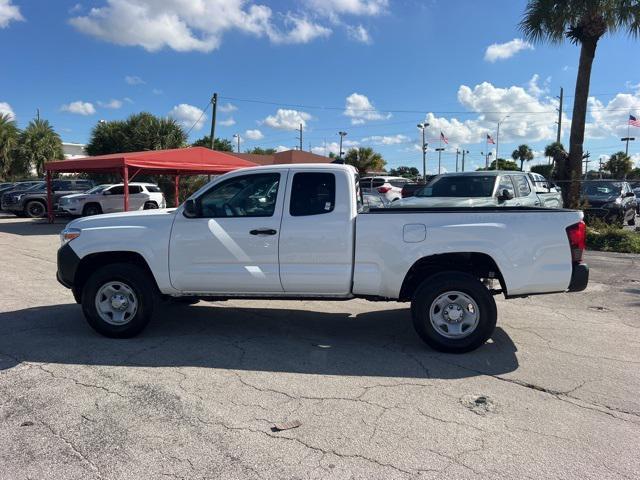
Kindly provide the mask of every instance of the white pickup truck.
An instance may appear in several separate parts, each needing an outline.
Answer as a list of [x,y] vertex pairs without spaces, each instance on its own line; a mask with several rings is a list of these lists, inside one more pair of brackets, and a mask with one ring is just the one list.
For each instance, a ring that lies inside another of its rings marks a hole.
[[100,215],[71,221],[61,234],[62,245],[58,253],[58,280],[72,291],[90,325],[103,335],[121,338],[134,336],[144,329],[163,299],[191,303],[198,300],[253,299],[361,299],[410,302],[415,329],[425,342],[439,351],[466,352],[481,346],[493,333],[498,315],[493,295],[501,293],[507,298],[586,289],[589,269],[582,261],[586,232],[580,211],[523,207],[419,209],[406,208],[362,209],[358,175],[350,165],[305,164],[244,168],[217,178],[190,197],[180,208]]

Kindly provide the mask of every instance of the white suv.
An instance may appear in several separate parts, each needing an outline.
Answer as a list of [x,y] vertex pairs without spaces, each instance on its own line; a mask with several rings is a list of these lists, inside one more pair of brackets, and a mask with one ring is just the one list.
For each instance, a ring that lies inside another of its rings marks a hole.
[[[124,201],[124,184],[98,185],[85,193],[62,196],[59,201],[59,208],[69,214],[76,215],[88,216],[106,213],[122,212]],[[129,210],[136,210],[166,208],[166,202],[163,194],[158,186],[150,183],[135,183],[129,183]]]
[[387,200],[387,201],[392,202],[402,198],[402,189],[405,184],[411,181],[403,177],[383,176],[376,176],[374,177],[364,177],[360,179],[360,186],[364,194],[379,194]]

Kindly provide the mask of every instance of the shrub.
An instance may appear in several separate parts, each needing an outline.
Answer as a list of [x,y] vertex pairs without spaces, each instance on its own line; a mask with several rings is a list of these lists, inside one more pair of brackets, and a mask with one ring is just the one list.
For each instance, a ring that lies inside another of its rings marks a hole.
[[626,253],[640,253],[640,233],[630,230],[623,229],[617,226],[606,224],[600,220],[591,221],[587,229],[587,248],[593,250]]

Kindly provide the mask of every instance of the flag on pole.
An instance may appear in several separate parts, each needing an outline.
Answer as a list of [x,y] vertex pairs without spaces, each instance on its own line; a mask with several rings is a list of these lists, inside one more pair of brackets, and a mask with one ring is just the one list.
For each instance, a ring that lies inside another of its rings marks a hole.
[[489,135],[491,134],[487,134],[487,143],[494,144],[495,144],[495,143],[494,139]]
[[440,137],[440,139],[446,144],[448,144],[448,140],[445,136],[441,130]]
[[630,125],[636,127],[640,127],[640,120],[636,119],[638,118],[632,115],[629,115],[628,125]]

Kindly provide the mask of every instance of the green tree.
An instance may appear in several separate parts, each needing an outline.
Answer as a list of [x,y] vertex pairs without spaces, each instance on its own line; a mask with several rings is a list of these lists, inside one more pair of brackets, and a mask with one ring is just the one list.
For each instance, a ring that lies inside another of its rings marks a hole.
[[345,163],[354,166],[358,171],[362,175],[370,171],[381,171],[385,168],[386,162],[379,153],[375,152],[371,147],[361,147],[359,148],[353,148],[348,151],[344,158]]
[[557,172],[560,180],[571,180],[570,188],[563,188],[568,191],[565,205],[574,208],[578,207],[580,200],[580,179],[582,171],[583,147],[587,106],[592,66],[598,42],[604,34],[624,31],[636,38],[640,32],[640,2],[636,0],[529,0],[520,24],[521,29],[528,40],[535,42],[561,43],[566,38],[581,48],[576,83],[570,137],[570,149],[568,157],[568,165]]
[[87,153],[91,156],[125,152],[143,151],[179,148],[186,146],[187,135],[184,130],[174,119],[158,117],[146,112],[132,115],[123,121],[100,122],[92,129],[90,140],[87,146]]
[[278,152],[276,150],[275,148],[267,148],[265,149],[260,147],[256,147],[254,148],[246,151],[246,153],[251,154],[268,155],[272,155]]
[[621,151],[610,156],[609,160],[604,164],[604,169],[610,173],[614,179],[622,179],[626,178],[628,174],[632,171],[633,167],[633,163],[630,157]]
[[[216,137],[214,141],[214,149],[217,151],[229,152],[233,152],[234,148],[232,142],[227,139],[221,139]],[[211,140],[211,135],[207,135],[195,141],[192,146],[196,147],[198,146],[203,147],[210,148],[211,143],[210,138]]]
[[416,167],[400,166],[390,170],[388,175],[409,178],[414,178],[419,175],[419,171]]
[[640,180],[640,167],[635,167],[637,168],[634,168],[629,172],[628,177],[630,179],[636,180]]
[[10,115],[0,113],[0,180],[6,180],[10,175],[15,168],[16,156],[16,150],[18,143],[20,133],[16,123]]
[[534,173],[537,173],[543,176],[548,179],[552,178],[553,170],[553,165],[549,164],[537,164],[539,165],[535,165],[531,166],[530,171]]
[[517,149],[512,152],[512,158],[516,161],[520,161],[520,169],[522,172],[524,161],[528,162],[532,160],[534,156],[533,152],[529,146],[525,144],[521,144]]
[[40,177],[44,174],[44,164],[49,161],[54,160],[59,160],[64,158],[60,136],[58,135],[47,120],[41,119],[36,119],[31,121],[25,129],[20,135],[19,142],[18,153],[20,160],[27,169],[35,168],[37,176]]
[[477,171],[494,170],[519,171],[518,165],[513,161],[500,158],[492,161],[488,168],[482,167],[477,169]]

